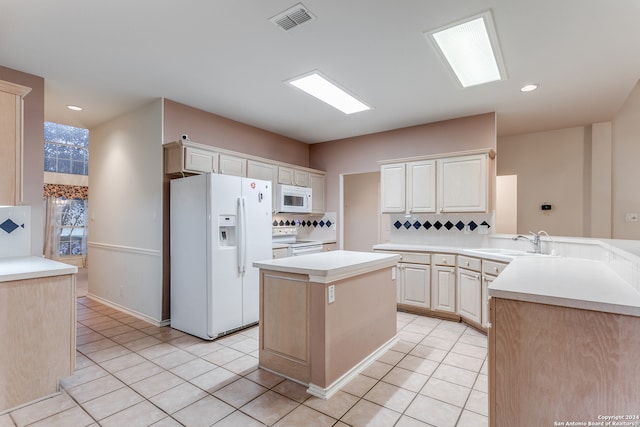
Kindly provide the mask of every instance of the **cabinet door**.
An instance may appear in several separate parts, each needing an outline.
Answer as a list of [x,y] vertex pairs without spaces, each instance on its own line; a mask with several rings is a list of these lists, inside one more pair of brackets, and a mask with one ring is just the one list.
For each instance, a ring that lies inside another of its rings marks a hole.
[[252,178],[270,181],[272,184],[272,212],[275,212],[276,194],[277,170],[277,166],[271,164],[248,160],[247,163],[247,177]]
[[457,290],[458,314],[467,319],[481,324],[481,287],[480,274],[476,272],[461,269],[458,271]]
[[294,169],[294,185],[304,187],[309,187],[310,185],[310,172]]
[[218,167],[219,155],[213,152],[192,147],[184,147],[184,171],[207,173],[217,173]]
[[283,258],[288,257],[288,249],[286,248],[278,248],[272,250],[272,258],[275,259]]
[[407,189],[406,188],[407,211],[414,213],[431,213],[436,212],[436,164],[435,160],[420,161],[407,163],[406,168],[406,181]]
[[0,80],[0,201],[0,205],[14,206],[23,202],[23,98],[30,92],[31,88]]
[[488,192],[487,157],[486,153],[481,155],[461,156],[442,159],[438,159],[438,212],[486,212]]
[[420,307],[430,308],[430,267],[426,265],[399,263],[400,273],[400,283],[402,288],[401,295],[401,302],[404,304]]
[[280,184],[293,185],[294,183],[294,170],[291,168],[280,166],[278,168],[278,183]]
[[309,176],[310,180],[310,186],[312,190],[312,213],[325,213],[325,175],[311,173]]
[[455,313],[456,289],[455,267],[441,266],[433,266],[432,287],[432,300],[431,309],[451,313]]
[[220,154],[219,161],[219,170],[221,174],[237,176],[241,176],[242,177],[246,176],[246,166],[247,160],[242,158],[228,155],[224,154]]
[[382,213],[404,213],[406,208],[405,204],[406,186],[405,188],[406,172],[406,167],[405,163],[396,164],[382,165],[381,168],[381,209]]

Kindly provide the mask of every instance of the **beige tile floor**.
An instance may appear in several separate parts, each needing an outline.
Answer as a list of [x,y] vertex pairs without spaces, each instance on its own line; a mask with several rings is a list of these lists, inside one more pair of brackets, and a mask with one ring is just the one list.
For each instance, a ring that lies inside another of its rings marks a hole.
[[278,426],[394,426],[398,427],[431,426],[487,426],[487,395],[486,336],[463,324],[398,312],[399,342],[331,398],[325,401],[308,395],[303,386],[258,368],[258,328],[254,327],[212,342],[204,341],[167,327],[157,327],[82,296],[78,299],[77,362],[75,374],[62,380],[62,392],[56,396],[0,416],[0,426],[111,426],[124,427],[147,426],[216,426],[245,427],[268,425]]

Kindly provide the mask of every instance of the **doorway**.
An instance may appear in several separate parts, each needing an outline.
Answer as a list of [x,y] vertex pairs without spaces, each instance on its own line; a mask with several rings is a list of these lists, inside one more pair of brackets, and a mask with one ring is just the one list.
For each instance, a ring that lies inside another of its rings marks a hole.
[[388,240],[388,227],[385,233],[385,221],[380,213],[379,194],[380,172],[375,172],[343,175],[343,242],[343,250],[371,252],[374,245]]

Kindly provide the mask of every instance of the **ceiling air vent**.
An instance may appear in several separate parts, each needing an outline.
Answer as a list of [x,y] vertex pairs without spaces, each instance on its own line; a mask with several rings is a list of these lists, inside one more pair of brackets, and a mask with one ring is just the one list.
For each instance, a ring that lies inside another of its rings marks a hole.
[[277,15],[270,19],[270,20],[284,30],[288,31],[304,23],[316,19],[305,6],[300,3]]

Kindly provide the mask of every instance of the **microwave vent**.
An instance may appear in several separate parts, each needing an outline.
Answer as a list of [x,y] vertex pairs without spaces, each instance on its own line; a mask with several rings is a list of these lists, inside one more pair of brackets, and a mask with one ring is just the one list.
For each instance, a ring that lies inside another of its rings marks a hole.
[[283,30],[288,31],[304,23],[316,19],[305,6],[300,3],[287,10],[271,18],[270,21],[277,25]]

